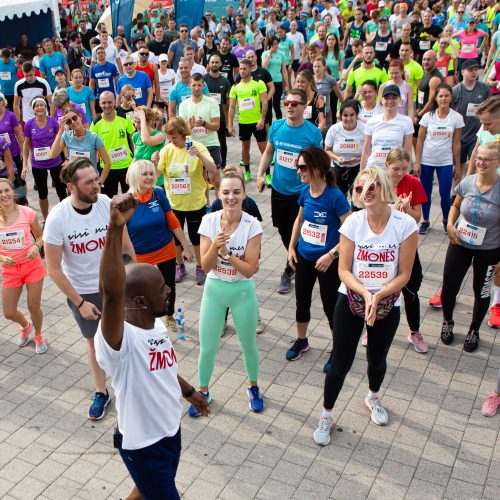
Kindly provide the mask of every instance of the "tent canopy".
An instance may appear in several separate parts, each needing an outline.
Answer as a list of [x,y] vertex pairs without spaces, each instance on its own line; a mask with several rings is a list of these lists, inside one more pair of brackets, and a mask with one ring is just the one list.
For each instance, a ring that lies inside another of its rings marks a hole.
[[50,9],[58,12],[57,0],[2,0],[0,11],[0,22],[8,19],[12,20],[16,16],[20,18],[24,15],[29,16],[32,14],[39,14],[42,12],[46,12]]

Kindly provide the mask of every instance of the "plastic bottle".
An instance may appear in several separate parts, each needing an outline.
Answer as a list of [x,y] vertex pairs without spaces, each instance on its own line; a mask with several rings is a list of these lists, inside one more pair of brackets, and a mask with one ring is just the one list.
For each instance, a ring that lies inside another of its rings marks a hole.
[[192,137],[190,136],[186,136],[185,143],[186,149],[189,153],[189,150],[193,145]]
[[177,339],[180,340],[186,340],[185,331],[185,318],[184,313],[183,313],[181,308],[179,307],[176,314],[175,318],[177,327]]

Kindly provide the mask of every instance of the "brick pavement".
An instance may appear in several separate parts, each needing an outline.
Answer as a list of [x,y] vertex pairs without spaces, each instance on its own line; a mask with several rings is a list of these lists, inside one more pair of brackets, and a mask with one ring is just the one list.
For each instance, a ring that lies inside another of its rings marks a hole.
[[[346,499],[350,498],[421,499],[498,498],[498,479],[500,475],[500,415],[488,420],[479,413],[485,395],[493,389],[500,363],[500,334],[483,325],[479,351],[470,355],[461,351],[473,300],[470,274],[456,303],[456,344],[448,347],[438,342],[442,314],[427,307],[427,300],[439,287],[448,239],[443,235],[436,200],[432,212],[434,230],[420,240],[420,256],[424,270],[424,282],[421,289],[422,331],[430,344],[429,354],[417,354],[405,340],[408,332],[404,315],[388,357],[388,371],[381,393],[390,418],[388,427],[374,426],[363,403],[367,388],[365,352],[361,344],[335,410],[337,426],[330,445],[321,449],[311,440],[322,406],[323,366],[332,344],[316,287],[309,334],[311,350],[294,363],[285,361],[285,352],[295,335],[293,293],[283,297],[274,292],[286,258],[279,236],[270,221],[269,193],[256,193],[254,180],[248,187],[264,215],[264,229],[261,267],[255,279],[266,331],[257,338],[261,357],[259,384],[268,406],[260,416],[249,412],[243,363],[234,331],[222,339],[211,389],[213,400],[211,417],[197,420],[182,416],[183,451],[177,477],[178,488],[185,499]],[[93,386],[87,366],[85,346],[62,295],[48,277],[43,293],[44,331],[50,347],[45,355],[35,355],[33,345],[19,350],[16,344],[17,326],[0,319],[0,497],[7,499],[125,499],[133,485],[112,445],[112,432],[117,414],[113,403],[102,421],[92,422],[86,419]],[[187,310],[188,340],[175,343],[181,374],[195,385],[198,353],[198,315],[202,289],[194,283],[192,266],[187,280],[178,287],[178,304]],[[239,144],[231,138],[229,159],[239,162]],[[37,208],[36,193],[30,192],[31,205]],[[253,146],[253,165],[259,155]],[[20,307],[26,312],[25,294]]]

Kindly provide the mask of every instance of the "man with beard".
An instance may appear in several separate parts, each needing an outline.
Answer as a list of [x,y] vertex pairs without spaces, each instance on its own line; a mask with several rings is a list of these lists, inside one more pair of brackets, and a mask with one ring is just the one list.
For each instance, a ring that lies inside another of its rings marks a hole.
[[418,54],[414,54],[415,58],[419,61],[421,61],[423,55],[426,51],[431,49],[434,42],[436,42],[440,36],[443,30],[438,26],[432,24],[432,12],[428,10],[422,14],[422,25],[416,29],[416,37],[419,43],[419,50]]
[[362,51],[363,62],[359,68],[350,72],[347,81],[347,85],[345,91],[345,99],[347,99],[368,80],[374,81],[378,86],[383,83],[389,80],[386,72],[375,66],[374,61],[375,55],[375,51],[372,44],[365,44]]
[[[106,375],[97,363],[94,342],[102,307],[102,299],[99,293],[99,264],[105,241],[110,215],[110,198],[99,193],[99,176],[88,159],[78,159],[64,166],[61,171],[61,177],[71,195],[54,207],[50,212],[46,222],[43,235],[46,261],[48,272],[56,285],[67,298],[67,302],[87,344],[88,361],[97,392],[88,413],[89,419],[98,420],[104,416],[106,407],[111,399],[105,385]],[[134,258],[135,254],[126,229],[124,228],[122,251]]]
[[176,500],[180,498],[175,485],[175,477],[180,458],[181,444],[180,422],[182,413],[182,406],[179,401],[181,395],[191,403],[199,413],[207,416],[210,411],[207,401],[191,385],[178,375],[177,357],[166,328],[160,318],[166,314],[170,291],[157,267],[147,264],[130,264],[125,267],[122,260],[122,250],[127,221],[133,216],[137,202],[131,194],[114,197],[110,202],[107,237],[100,265],[100,285],[103,301],[101,324],[95,338],[96,351],[99,364],[111,376],[116,395],[116,406],[118,414],[118,426],[115,432],[115,444],[135,484],[133,490],[127,499],[150,498]]
[[236,56],[230,51],[231,47],[231,42],[229,37],[225,36],[220,40],[219,51],[222,65],[220,70],[222,75],[227,78],[230,84],[234,85],[235,81],[235,77],[239,74],[239,62]]
[[400,58],[400,48],[402,44],[410,44],[412,53],[416,55],[419,51],[419,44],[417,40],[411,36],[411,26],[409,23],[403,24],[401,38],[396,41],[393,37],[393,42],[390,54],[390,59],[395,59]]

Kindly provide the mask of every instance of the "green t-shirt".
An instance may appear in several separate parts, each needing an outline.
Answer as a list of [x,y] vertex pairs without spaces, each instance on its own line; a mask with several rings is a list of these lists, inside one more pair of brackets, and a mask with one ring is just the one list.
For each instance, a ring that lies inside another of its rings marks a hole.
[[339,54],[338,59],[335,59],[333,52],[329,51],[326,60],[326,64],[330,72],[331,76],[338,80],[340,79],[339,64],[340,60],[345,58],[345,54],[343,50],[339,50]]
[[[142,142],[140,133],[137,132],[132,135],[132,140],[135,146],[134,159],[138,160],[142,159],[151,160],[152,154],[158,151],[159,153],[164,146],[165,146],[165,142],[159,144],[155,146],[150,146],[146,145]],[[156,185],[161,187],[164,183],[164,177],[162,173],[157,180]],[[153,129],[152,136],[159,134],[166,135],[159,130]]]
[[[271,58],[267,69],[271,75],[273,82],[278,83],[282,83],[282,74],[281,70],[282,66],[282,62],[286,59],[281,52],[275,52],[277,53],[271,54]],[[265,51],[262,55],[262,61],[268,57],[270,51]]]
[[367,22],[366,27],[367,34],[370,34],[378,30],[379,26],[378,25],[375,21],[371,20]]
[[364,69],[362,66],[357,69],[350,72],[347,81],[347,85],[351,86],[355,85],[356,89],[358,89],[362,86],[365,81],[372,80],[376,82],[377,86],[388,81],[388,77],[386,72],[380,69],[375,66],[370,69]]
[[267,85],[262,81],[257,81],[252,79],[248,82],[241,81],[233,86],[230,91],[229,98],[237,100],[238,105],[239,119],[239,124],[255,124],[262,118],[261,107],[261,100],[260,95],[267,92]]
[[282,54],[285,60],[285,64],[288,65],[290,64],[290,48],[294,45],[292,40],[287,38],[283,39],[285,40],[280,40],[278,47],[278,52]]
[[408,83],[412,86],[413,94],[413,101],[416,102],[418,93],[417,92],[417,86],[416,82],[422,79],[424,75],[424,71],[421,65],[414,60],[410,60],[409,63],[404,66],[405,72],[405,78]]
[[[136,130],[131,120],[128,116],[124,117],[117,114],[112,121],[107,121],[101,117],[91,125],[91,131],[97,133],[102,140],[110,160],[112,170],[123,169],[128,168],[132,160],[132,154],[129,146],[128,135],[134,134]],[[101,166],[104,167],[102,160],[101,161]]]

